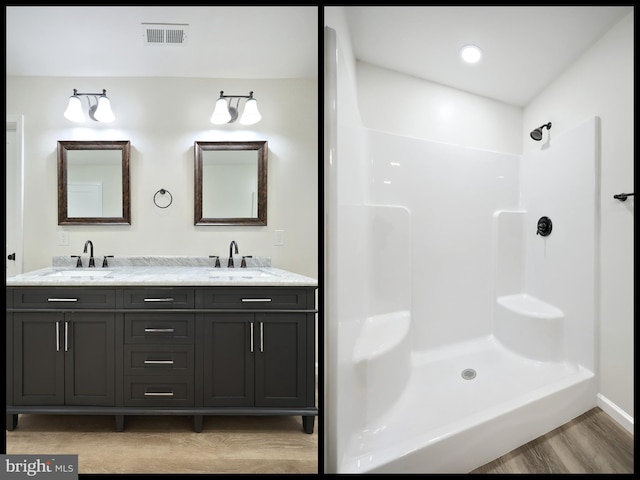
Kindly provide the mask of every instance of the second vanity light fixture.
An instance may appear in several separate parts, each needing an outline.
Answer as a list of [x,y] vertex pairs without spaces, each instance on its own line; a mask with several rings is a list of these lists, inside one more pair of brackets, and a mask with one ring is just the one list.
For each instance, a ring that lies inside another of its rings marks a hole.
[[[111,109],[110,100],[106,95],[106,91],[104,88],[101,93],[80,93],[74,88],[73,95],[69,99],[68,105],[64,113],[64,117],[73,122],[85,122],[85,117],[82,108],[81,96],[85,96],[89,105],[89,116],[92,120],[105,123],[110,123],[114,121],[115,117]],[[94,97],[95,103],[92,104],[90,97]]]
[[[238,111],[240,99],[245,99],[243,114],[240,119],[240,123],[244,125],[251,125],[261,121],[261,115],[258,110],[256,99],[253,96],[253,90],[247,95],[224,95],[224,91],[220,91],[220,96],[216,102],[214,110],[210,122],[217,125],[235,122],[238,117]],[[234,107],[232,105],[233,99],[237,99]]]

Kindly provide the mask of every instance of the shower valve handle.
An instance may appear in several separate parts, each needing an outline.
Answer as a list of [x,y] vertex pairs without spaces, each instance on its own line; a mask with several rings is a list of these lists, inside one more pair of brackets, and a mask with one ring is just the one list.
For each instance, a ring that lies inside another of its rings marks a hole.
[[536,234],[544,237],[549,236],[552,230],[552,224],[551,219],[545,216],[546,217],[541,217],[538,221],[537,226],[537,230]]

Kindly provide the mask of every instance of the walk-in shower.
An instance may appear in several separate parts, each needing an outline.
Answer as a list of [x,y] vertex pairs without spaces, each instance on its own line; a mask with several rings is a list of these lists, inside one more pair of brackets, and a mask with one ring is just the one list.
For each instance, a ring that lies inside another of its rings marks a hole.
[[[598,206],[597,176],[599,121],[595,116],[555,137],[548,147],[521,155],[491,152],[401,136],[364,128],[358,118],[356,83],[335,30],[325,28],[325,347],[324,404],[326,473],[466,473],[563,424],[595,406],[595,333]],[[548,235],[538,234],[538,222],[543,216],[554,221]]]

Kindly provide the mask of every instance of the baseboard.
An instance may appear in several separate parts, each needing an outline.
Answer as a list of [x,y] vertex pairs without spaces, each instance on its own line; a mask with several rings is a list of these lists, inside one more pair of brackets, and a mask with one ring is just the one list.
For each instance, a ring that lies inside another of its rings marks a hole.
[[616,405],[598,392],[597,397],[597,406],[610,416],[619,424],[633,435],[634,433],[634,418],[629,415]]

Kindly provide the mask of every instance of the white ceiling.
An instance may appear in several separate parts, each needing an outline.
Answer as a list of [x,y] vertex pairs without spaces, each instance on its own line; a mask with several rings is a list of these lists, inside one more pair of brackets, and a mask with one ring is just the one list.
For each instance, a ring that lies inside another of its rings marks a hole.
[[[633,6],[477,6],[359,7],[345,7],[355,56],[362,61],[518,106],[524,106],[613,26],[633,10]],[[477,64],[463,64],[458,55],[460,48],[467,44],[475,44],[483,50],[484,58]]]
[[[211,6],[207,7],[81,6],[6,7],[6,72],[7,76],[124,77],[268,78],[306,78],[319,76],[318,6]],[[518,106],[524,106],[614,25],[633,10],[633,6],[507,6],[458,6],[372,7],[346,6],[346,10],[356,57],[363,61]],[[143,39],[141,23],[167,23],[188,24],[188,41],[182,46],[146,46]],[[459,47],[472,42],[484,50],[484,58],[478,65],[464,65],[458,58]]]
[[[12,76],[119,77],[148,77],[243,78],[267,79],[272,78],[315,78],[318,74],[318,6],[238,6],[181,7],[107,6],[23,6],[6,7],[6,75]],[[188,37],[184,45],[145,45],[141,23],[165,23],[188,24]]]

